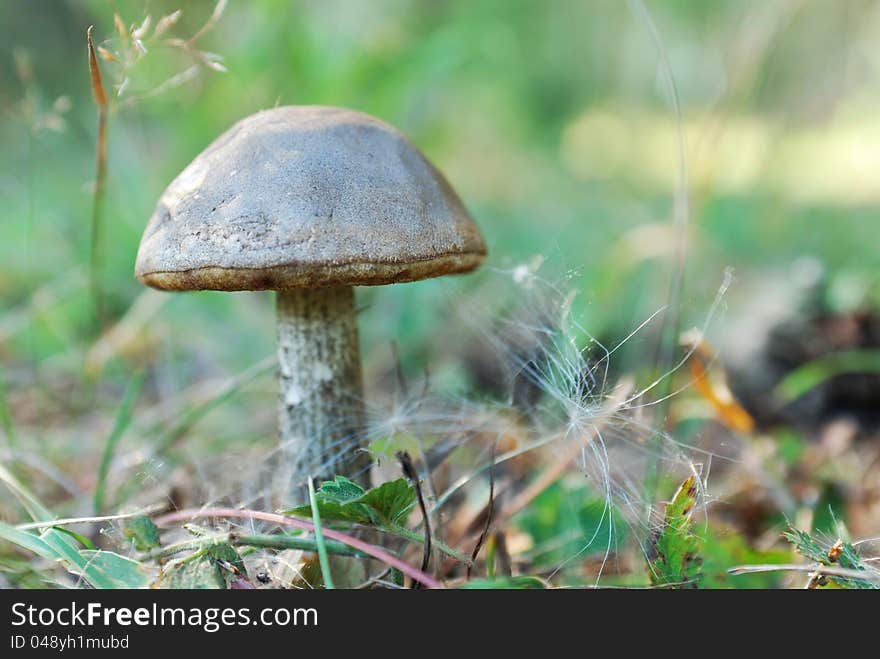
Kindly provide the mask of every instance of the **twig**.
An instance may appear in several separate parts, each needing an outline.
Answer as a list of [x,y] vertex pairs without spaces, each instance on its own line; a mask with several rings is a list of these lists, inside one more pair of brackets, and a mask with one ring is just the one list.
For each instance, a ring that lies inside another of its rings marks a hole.
[[486,518],[485,524],[477,541],[471,556],[471,564],[467,565],[466,576],[469,581],[473,566],[482,547],[491,526],[494,510],[494,462],[496,445],[493,444],[491,461],[493,463],[489,470],[489,499],[487,507]]
[[[186,509],[157,517],[154,521],[158,526],[167,526],[174,523],[195,519],[214,518],[232,518],[258,520],[302,529],[314,533],[314,524],[310,521],[286,515],[249,510],[217,507],[218,508]],[[393,567],[429,588],[443,588],[442,584],[434,578],[381,548],[336,530],[324,529],[323,532],[326,537],[339,541]]]
[[856,579],[880,585],[880,574],[875,574],[865,571],[842,568],[830,566],[790,564],[759,564],[738,566],[728,569],[728,574],[737,575],[776,571],[789,571],[813,573],[826,576]]
[[128,519],[144,515],[148,515],[164,508],[164,505],[160,506],[153,506],[129,513],[99,516],[67,518],[37,521],[16,525],[15,529],[22,530],[26,530],[86,523],[95,523]]
[[[425,538],[422,564],[421,569],[423,572],[427,570],[430,562],[432,543],[432,535],[429,517],[422,493],[417,471],[409,454],[405,451],[399,451],[395,454],[401,464],[402,470],[405,476],[412,482],[415,489],[422,514],[425,527]],[[419,588],[418,583],[414,581],[413,588]]]

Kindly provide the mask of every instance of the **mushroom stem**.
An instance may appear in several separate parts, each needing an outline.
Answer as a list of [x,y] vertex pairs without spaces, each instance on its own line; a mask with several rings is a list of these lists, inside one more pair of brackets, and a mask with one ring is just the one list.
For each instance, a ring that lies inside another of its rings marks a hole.
[[365,413],[353,287],[301,289],[280,290],[277,295],[278,356],[280,368],[279,425],[285,476],[290,475],[287,493],[295,502],[303,500],[308,477],[312,476],[316,482],[341,474],[368,488],[370,458],[364,447]]

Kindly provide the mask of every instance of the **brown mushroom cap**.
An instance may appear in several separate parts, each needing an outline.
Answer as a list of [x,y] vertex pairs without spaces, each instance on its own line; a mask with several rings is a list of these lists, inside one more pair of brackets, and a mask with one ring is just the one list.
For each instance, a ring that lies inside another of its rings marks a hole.
[[146,285],[165,290],[254,290],[333,286],[375,285],[415,280],[475,269],[486,256],[486,247],[478,228],[446,180],[398,130],[368,115],[339,108],[315,106],[292,106],[263,111],[241,120],[207,147],[165,190],[145,230],[138,253],[135,274]]

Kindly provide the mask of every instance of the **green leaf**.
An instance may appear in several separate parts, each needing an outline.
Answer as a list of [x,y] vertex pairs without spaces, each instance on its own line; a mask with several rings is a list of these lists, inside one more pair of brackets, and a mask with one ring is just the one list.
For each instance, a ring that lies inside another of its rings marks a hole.
[[89,560],[81,554],[76,542],[68,535],[53,528],[48,528],[39,537],[52,548],[57,560],[61,561],[70,572],[81,577],[94,587],[98,589],[113,589],[118,587],[116,583],[97,567],[93,566]]
[[345,505],[355,501],[364,495],[365,491],[361,486],[347,478],[342,476],[336,476],[334,481],[324,481],[316,494],[323,499]]
[[84,536],[69,529],[59,526],[54,526],[53,529],[69,536],[81,544],[87,549],[92,550],[96,550],[96,548],[93,542]]
[[146,588],[152,582],[152,577],[139,562],[110,551],[98,550],[81,550],[80,554],[87,560],[90,570],[100,571],[114,584],[113,588],[130,589]]
[[825,564],[828,559],[828,549],[824,547],[809,534],[790,525],[788,531],[783,533],[784,537],[793,544],[797,552],[814,562]]
[[241,575],[246,575],[246,568],[238,552],[229,543],[219,543],[206,548],[206,555],[216,562],[221,562],[228,566],[232,566],[233,570],[226,569],[227,574],[233,575],[236,571]]
[[[403,521],[415,503],[417,494],[414,487],[404,478],[388,482],[367,491],[345,477],[337,476],[334,481],[325,481],[315,495],[315,500],[321,520],[342,521],[380,526],[394,526]],[[303,505],[286,512],[287,514],[312,518],[311,505]]]
[[[46,522],[46,529],[38,536],[31,534],[19,535],[22,531],[6,526],[4,537],[8,537],[13,542],[48,559],[61,562],[68,571],[75,575],[80,576],[96,589],[111,589],[116,587],[113,581],[97,569],[91,567],[87,559],[80,554],[77,542],[68,532],[64,532],[52,527],[53,514],[0,463],[0,481],[8,487],[36,522]],[[41,542],[34,542],[35,536]],[[13,541],[12,536],[18,539]]]
[[[827,543],[822,543],[809,534],[790,525],[788,531],[782,534],[795,547],[796,551],[811,561],[826,566],[836,565],[846,569],[868,572],[875,572],[871,566],[860,556],[851,543],[840,541],[836,551],[836,560],[831,560],[832,546]],[[855,578],[827,575],[826,580],[835,582],[843,588],[856,589],[878,589],[877,584],[870,580],[863,580]]]
[[160,546],[160,541],[159,530],[150,518],[145,515],[141,515],[130,519],[124,520],[122,530],[124,537],[131,541],[137,551],[147,552]]
[[129,588],[139,588],[148,585],[150,578],[138,563],[112,552],[92,550],[77,550],[74,542],[66,529],[50,528],[46,530],[39,536],[0,522],[0,537],[40,556],[48,560],[60,562],[71,573],[81,577],[94,587],[102,589]]
[[523,575],[524,576],[509,577],[498,579],[478,579],[472,580],[462,585],[460,589],[513,589],[517,590],[524,589],[547,589],[547,584],[539,578]]
[[771,547],[759,549],[750,545],[740,532],[723,528],[714,529],[701,525],[696,530],[700,537],[700,555],[703,560],[699,584],[701,588],[722,588],[767,589],[778,588],[781,584],[781,572],[764,572],[735,575],[728,574],[728,569],[735,565],[758,564],[783,564],[793,562],[792,551],[788,548]]
[[169,569],[158,581],[156,585],[160,588],[165,589],[227,589],[227,582],[221,570],[214,561],[203,557],[171,565]]
[[49,560],[58,560],[58,556],[51,547],[35,534],[17,529],[12,526],[0,521],[0,538],[1,538],[22,548]]
[[653,554],[649,559],[649,568],[651,581],[654,586],[697,587],[700,577],[701,559],[698,555],[699,540],[693,531],[693,521],[692,514],[696,501],[697,490],[695,477],[691,476],[683,482],[671,501],[667,504],[662,527],[657,534],[653,544]]
[[[367,507],[357,504],[349,504],[345,505],[329,501],[316,500],[316,504],[319,514],[324,521],[340,521],[363,524],[372,524],[372,518]],[[290,510],[287,514],[310,518],[312,517],[311,505],[305,505]]]
[[847,373],[880,373],[880,350],[862,349],[835,352],[804,364],[786,375],[776,387],[776,391],[783,401],[788,402],[793,401],[830,378]]
[[359,502],[366,505],[378,514],[382,524],[390,523],[395,524],[401,523],[409,513],[415,503],[417,496],[415,489],[406,479],[401,478],[383,484],[368,491],[360,498]]
[[233,580],[246,574],[245,568],[240,556],[229,543],[217,543],[182,560],[171,564],[156,583],[159,588],[168,589],[227,589]]

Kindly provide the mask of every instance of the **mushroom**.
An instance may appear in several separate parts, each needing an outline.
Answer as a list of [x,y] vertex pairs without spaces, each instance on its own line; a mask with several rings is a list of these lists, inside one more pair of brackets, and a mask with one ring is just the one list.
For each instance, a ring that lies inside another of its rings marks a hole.
[[478,228],[445,178],[402,133],[378,119],[346,109],[317,106],[289,106],[260,112],[241,120],[207,147],[165,190],[142,236],[134,274],[146,285],[166,291],[217,290],[277,290],[277,344],[280,373],[279,427],[284,459],[292,477],[288,493],[301,498],[306,477],[326,478],[338,473],[369,487],[370,456],[364,447],[365,413],[353,287],[411,281],[474,270],[484,260],[487,250]]

